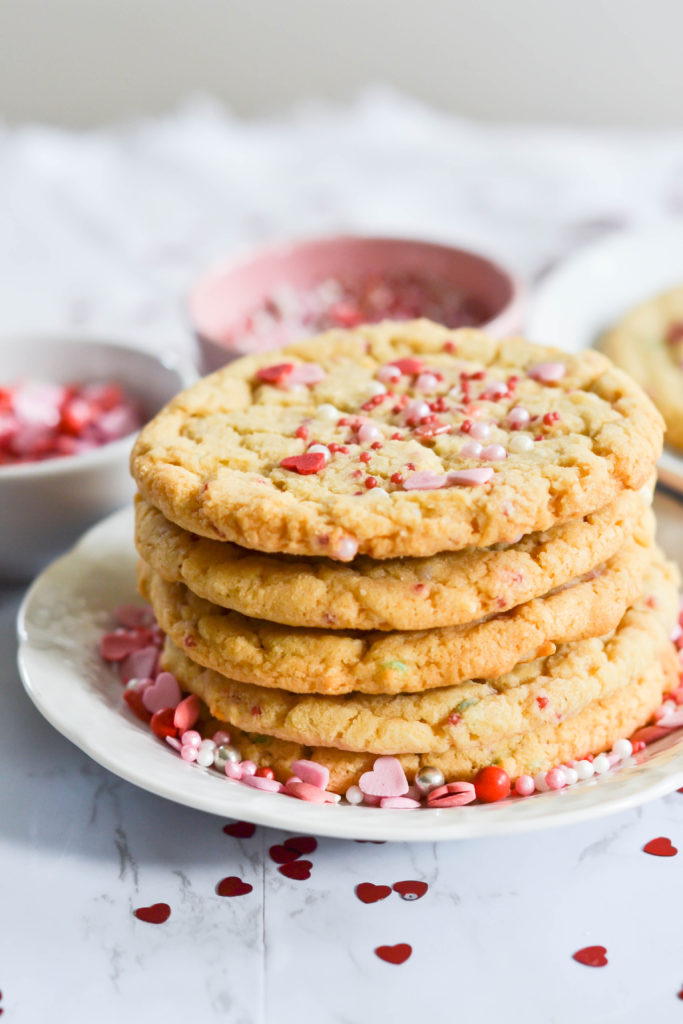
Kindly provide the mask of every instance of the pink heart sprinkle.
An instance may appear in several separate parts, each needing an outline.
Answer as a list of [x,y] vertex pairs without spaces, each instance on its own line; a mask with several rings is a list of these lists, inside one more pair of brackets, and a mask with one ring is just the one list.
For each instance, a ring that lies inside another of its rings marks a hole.
[[447,474],[448,483],[454,485],[463,485],[468,486],[481,485],[487,483],[494,476],[494,471],[488,467],[482,467],[451,472]]
[[283,384],[287,388],[297,385],[307,385],[312,386],[322,381],[326,377],[326,373],[320,365],[315,363],[306,363],[294,367],[292,371],[284,377]]
[[168,672],[161,672],[156,678],[153,683],[146,688],[142,695],[142,701],[147,710],[153,714],[158,711],[168,708],[176,708],[181,700],[181,693],[179,685],[174,676]]
[[178,703],[175,709],[174,722],[174,726],[182,733],[190,729],[197,721],[200,711],[200,702],[196,695],[190,694]]
[[159,652],[155,646],[149,645],[132,652],[122,662],[120,668],[121,679],[125,684],[132,678],[153,678],[156,674]]
[[255,775],[243,775],[241,782],[244,784],[256,789],[272,792],[279,792],[283,791],[285,787],[275,779],[271,779]]
[[533,365],[528,369],[527,374],[530,378],[543,383],[549,383],[558,381],[564,377],[566,373],[566,367],[563,363],[550,361]]
[[409,788],[405,774],[401,765],[397,758],[389,756],[377,758],[372,770],[363,774],[359,781],[359,786],[362,792],[371,796],[384,797],[399,797],[407,793]]
[[291,768],[293,773],[299,777],[299,780],[321,789],[326,790],[329,784],[330,777],[330,773],[328,768],[310,760],[299,760],[292,763]]
[[419,808],[421,805],[420,801],[406,796],[400,796],[396,797],[385,797],[380,800],[380,807],[388,809],[410,809]]
[[126,628],[133,629],[148,627],[154,623],[154,614],[148,606],[140,606],[132,604],[124,604],[114,609],[114,616],[119,625]]
[[307,802],[323,804],[328,802],[327,795],[324,790],[303,781],[294,781],[290,778],[284,787],[286,792],[290,795]]
[[105,634],[101,637],[99,647],[102,658],[108,661],[123,661],[127,656],[145,646],[147,641],[142,635],[124,630],[117,630]]

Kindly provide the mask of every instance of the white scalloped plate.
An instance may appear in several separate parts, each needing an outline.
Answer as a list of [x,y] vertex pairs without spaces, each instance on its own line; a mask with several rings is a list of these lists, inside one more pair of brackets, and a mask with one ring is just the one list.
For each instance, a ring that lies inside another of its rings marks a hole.
[[345,805],[319,806],[280,795],[259,792],[226,779],[214,771],[185,763],[130,713],[121,700],[121,683],[96,653],[100,633],[111,625],[111,609],[136,597],[132,509],[124,509],[92,528],[71,551],[48,567],[29,589],[18,614],[19,670],[28,695],[49,723],[96,761],[120,777],[148,791],[193,808],[287,830],[350,839],[430,841],[510,834],[569,824],[624,810],[683,786],[683,734],[674,734],[645,750],[642,763],[629,762],[622,769],[568,789],[495,804],[437,810],[385,810]]
[[[606,238],[582,248],[560,264],[534,289],[528,304],[525,333],[530,340],[556,346],[572,353],[593,346],[601,333],[634,306],[666,289],[683,283],[683,223],[667,221],[611,234]],[[662,483],[683,494],[683,455],[666,447],[658,463],[658,477]]]

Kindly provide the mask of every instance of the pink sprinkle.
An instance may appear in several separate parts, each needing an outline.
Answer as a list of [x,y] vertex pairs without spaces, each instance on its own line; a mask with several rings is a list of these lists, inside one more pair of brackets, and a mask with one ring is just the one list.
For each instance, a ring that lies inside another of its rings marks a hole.
[[521,775],[516,779],[514,788],[516,793],[520,796],[524,797],[532,795],[535,790],[534,778],[529,775]]
[[424,400],[414,400],[407,405],[403,412],[404,422],[411,423],[416,423],[431,413],[429,405]]
[[181,741],[182,745],[193,746],[197,748],[199,747],[202,741],[201,735],[198,731],[192,730],[186,730],[181,735]]
[[114,616],[120,626],[131,629],[143,628],[151,626],[154,622],[154,617],[153,613],[149,607],[140,606],[132,604],[123,604],[114,609]]
[[381,439],[383,435],[380,429],[370,422],[364,422],[358,430],[358,438],[361,443],[370,443]]
[[254,775],[257,769],[256,765],[253,761],[249,760],[243,760],[240,765],[243,775]]
[[174,721],[174,725],[179,731],[183,732],[191,728],[197,722],[200,712],[200,702],[196,695],[190,694],[179,703],[175,710]]
[[315,363],[307,363],[296,366],[284,379],[284,386],[288,388],[298,385],[307,385],[312,386],[322,381],[326,377],[326,373],[320,365]]
[[361,775],[358,785],[364,794],[381,797],[396,797],[405,795],[409,788],[402,765],[396,757],[384,756],[376,759],[372,770]]
[[181,748],[180,755],[183,760],[189,763],[196,761],[197,757],[197,748],[193,746],[189,745],[183,745]]
[[400,796],[396,797],[385,797],[380,800],[380,807],[390,809],[410,809],[419,808],[421,805],[420,801],[406,796]]
[[657,725],[663,728],[669,729],[680,728],[683,724],[683,710],[668,711],[659,719]]
[[460,450],[459,455],[463,458],[472,459],[476,459],[480,457],[482,452],[482,446],[477,440],[469,440]]
[[438,787],[429,792],[427,800],[429,807],[442,807],[463,806],[473,802],[476,798],[476,792],[473,784],[465,781],[456,781]]
[[119,630],[102,634],[99,645],[100,654],[103,659],[109,661],[123,661],[127,656],[145,646],[147,642],[144,633]]
[[158,711],[168,708],[177,708],[181,699],[181,693],[179,685],[174,676],[168,672],[161,672],[152,683],[145,690],[142,696],[142,702],[145,708],[153,714]]
[[566,366],[562,362],[550,362],[538,363],[530,367],[527,372],[528,377],[543,383],[552,383],[560,380],[566,375]]
[[325,791],[318,787],[309,784],[303,781],[293,781],[290,779],[286,784],[285,791],[291,795],[306,802],[310,802],[319,804],[323,804],[327,802]]
[[283,791],[285,787],[275,779],[271,779],[255,775],[243,774],[241,780],[242,784],[247,785],[253,788],[265,791],[274,792],[279,792]]
[[158,648],[152,645],[148,645],[132,652],[120,663],[120,674],[122,682],[126,683],[130,678],[153,678],[157,673],[159,654]]
[[390,364],[385,364],[377,371],[376,376],[379,381],[385,384],[391,383],[397,381],[401,376],[401,372],[399,368]]
[[480,421],[472,424],[469,433],[471,437],[478,441],[484,441],[489,438],[491,431],[490,425],[486,422]]
[[566,784],[566,779],[563,771],[559,768],[554,768],[546,773],[545,779],[546,783],[551,790],[555,790],[563,788]]
[[515,406],[510,411],[507,417],[506,424],[513,430],[519,430],[528,425],[530,419],[530,415],[526,408],[519,406]]
[[179,752],[181,752],[182,746],[181,744],[175,737],[166,735],[165,741],[173,748]]
[[468,469],[448,473],[448,484],[469,486],[482,485],[488,482],[494,474],[492,469],[485,467],[480,468]]
[[449,484],[449,477],[444,474],[438,474],[427,471],[420,471],[410,475],[404,480],[403,487],[404,490],[426,490],[439,489]]
[[355,538],[348,536],[340,538],[330,553],[330,557],[340,561],[352,561],[355,557],[358,551],[358,543]]
[[501,461],[507,458],[507,451],[501,444],[491,444],[484,448],[481,453],[481,458],[488,461]]
[[415,382],[415,390],[423,392],[432,392],[438,387],[438,379],[430,372],[422,372],[417,378]]
[[238,781],[242,779],[243,774],[242,769],[240,764],[228,761],[225,766],[225,773],[228,778]]
[[291,767],[294,774],[299,776],[300,780],[316,787],[326,790],[329,784],[330,777],[330,773],[328,768],[313,761],[307,760],[298,760],[293,762]]
[[218,746],[224,745],[230,743],[230,736],[227,732],[223,730],[219,730],[214,734],[212,738],[214,743]]

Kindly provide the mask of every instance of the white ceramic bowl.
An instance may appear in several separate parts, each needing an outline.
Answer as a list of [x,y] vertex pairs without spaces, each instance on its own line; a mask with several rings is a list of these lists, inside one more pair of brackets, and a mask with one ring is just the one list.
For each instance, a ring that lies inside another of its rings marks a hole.
[[[85,453],[12,466],[0,466],[0,581],[25,581],[34,575],[49,561],[70,546],[83,530],[108,513],[120,507],[132,498],[134,487],[129,473],[128,462],[134,434]],[[92,339],[76,340],[67,336],[31,335],[0,337],[0,386],[26,378],[40,379],[61,383],[95,380],[115,381],[139,403],[144,419],[150,418],[176,393],[192,381],[191,371],[172,358],[163,358],[120,344]]]

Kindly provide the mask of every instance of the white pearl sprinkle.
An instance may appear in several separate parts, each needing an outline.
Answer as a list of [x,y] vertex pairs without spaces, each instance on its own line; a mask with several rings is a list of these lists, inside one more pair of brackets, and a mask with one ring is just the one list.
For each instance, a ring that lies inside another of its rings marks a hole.
[[469,433],[471,437],[478,441],[484,441],[488,439],[491,432],[491,428],[489,424],[485,422],[475,422],[471,427]]
[[571,767],[563,766],[562,770],[564,774],[566,785],[569,786],[576,784],[579,778],[577,770]]
[[508,443],[508,451],[515,454],[520,454],[531,450],[534,446],[533,440],[528,434],[520,433],[512,436]]
[[353,784],[346,792],[345,797],[348,803],[356,805],[362,804],[364,800],[363,794],[359,787]]
[[543,771],[538,773],[534,776],[534,781],[537,792],[545,792],[549,790],[549,787],[546,781],[546,776],[547,772]]
[[631,756],[633,750],[633,746],[629,740],[624,738],[619,738],[614,744],[611,752],[621,759],[625,759]]
[[336,422],[341,416],[341,412],[333,405],[329,403],[321,403],[316,410],[316,415],[318,418],[325,419]]
[[594,769],[597,774],[601,775],[607,772],[610,767],[609,757],[604,752],[594,758],[593,765]]
[[384,499],[389,497],[388,492],[384,488],[380,487],[376,487],[367,491],[366,497],[377,499]]
[[201,744],[197,751],[197,755],[196,760],[199,765],[203,767],[209,767],[213,765],[214,759],[215,743],[210,740],[204,740]]
[[370,397],[386,394],[387,389],[385,385],[379,381],[375,380],[371,380],[367,385],[365,392]]
[[330,452],[328,447],[324,445],[320,444],[313,444],[307,449],[307,453],[319,453],[323,455],[326,463],[330,460]]
[[587,760],[581,760],[576,763],[575,769],[577,773],[579,780],[586,780],[591,778],[595,773],[594,764]]

